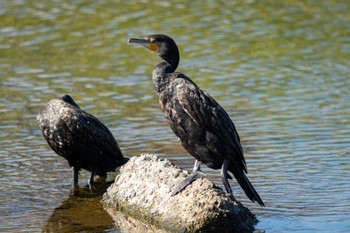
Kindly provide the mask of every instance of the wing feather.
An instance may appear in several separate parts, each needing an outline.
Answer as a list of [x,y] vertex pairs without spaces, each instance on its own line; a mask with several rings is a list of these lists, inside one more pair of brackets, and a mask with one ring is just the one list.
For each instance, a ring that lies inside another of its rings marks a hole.
[[176,94],[180,105],[184,110],[196,123],[207,131],[219,137],[224,142],[231,146],[234,156],[234,161],[239,161],[239,166],[246,172],[246,165],[241,144],[240,143],[240,138],[234,125],[234,124],[224,109],[207,93],[201,90],[201,89],[188,79],[179,79],[178,83],[176,86]]
[[61,115],[61,119],[63,120],[70,131],[77,136],[84,142],[89,144],[93,144],[97,147],[103,152],[108,155],[112,155],[123,163],[123,157],[121,152],[115,139],[109,129],[96,118],[92,115],[78,108],[72,108],[68,108],[62,109]]

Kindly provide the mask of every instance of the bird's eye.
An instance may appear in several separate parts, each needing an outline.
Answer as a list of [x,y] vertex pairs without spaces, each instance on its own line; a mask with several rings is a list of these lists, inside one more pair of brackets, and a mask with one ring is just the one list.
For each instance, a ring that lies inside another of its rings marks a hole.
[[149,41],[151,42],[149,43],[155,43],[156,42],[155,38],[151,37]]

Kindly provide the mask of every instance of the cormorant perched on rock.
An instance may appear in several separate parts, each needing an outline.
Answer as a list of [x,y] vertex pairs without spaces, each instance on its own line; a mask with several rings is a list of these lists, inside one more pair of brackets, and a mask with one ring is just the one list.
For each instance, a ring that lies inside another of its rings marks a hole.
[[52,99],[41,109],[37,117],[37,121],[44,137],[51,148],[59,155],[65,158],[73,169],[73,188],[78,187],[78,177],[80,168],[92,172],[89,181],[90,188],[93,183],[95,174],[105,178],[108,171],[115,171],[115,168],[124,164],[127,159],[123,157],[116,141],[109,129],[94,116],[82,110],[68,94],[59,99]]
[[228,179],[232,177],[228,173],[229,170],[234,176],[250,200],[264,206],[264,204],[260,197],[246,176],[247,171],[239,136],[233,123],[228,115],[222,107],[207,93],[202,90],[189,78],[182,73],[176,72],[179,62],[179,51],[177,46],[173,39],[165,35],[158,34],[148,36],[143,39],[130,38],[127,43],[134,43],[142,45],[160,56],[163,61],[156,66],[153,72],[152,79],[159,97],[159,101],[163,112],[171,128],[180,140],[183,146],[196,160],[192,175],[186,178],[185,180],[173,193],[174,196],[194,180],[202,176],[200,170],[200,163],[204,163],[209,167],[213,169],[221,169],[221,174],[223,183],[226,190],[232,197],[235,201]]

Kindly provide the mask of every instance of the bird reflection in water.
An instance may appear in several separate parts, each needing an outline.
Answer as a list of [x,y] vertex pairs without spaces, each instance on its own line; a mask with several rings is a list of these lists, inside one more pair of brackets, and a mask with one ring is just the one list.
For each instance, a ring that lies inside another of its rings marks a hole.
[[95,182],[94,189],[93,191],[87,187],[83,188],[79,188],[72,190],[70,196],[58,207],[54,210],[43,229],[42,232],[106,232],[106,230],[111,229],[114,225],[114,221],[104,209],[101,201],[103,193],[104,193],[110,184],[111,183],[103,183]]
[[134,218],[113,208],[104,209],[103,204],[101,201],[103,194],[109,186],[109,184],[95,182],[95,188],[93,191],[88,187],[75,189],[71,191],[71,195],[58,207],[54,211],[48,220],[42,231],[43,232],[58,232],[62,233],[81,232],[89,233],[110,232],[150,232],[164,233],[169,232],[159,227]]

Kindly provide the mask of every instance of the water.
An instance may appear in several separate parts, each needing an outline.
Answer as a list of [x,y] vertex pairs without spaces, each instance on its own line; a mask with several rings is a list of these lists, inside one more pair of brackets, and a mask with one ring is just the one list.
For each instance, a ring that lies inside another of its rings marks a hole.
[[[49,149],[41,135],[35,119],[40,108],[50,99],[70,93],[82,108],[96,116],[109,127],[117,139],[125,155],[130,156],[146,152],[170,159],[183,168],[190,170],[194,160],[183,149],[167,125],[158,105],[157,98],[150,78],[152,70],[159,60],[157,56],[140,47],[126,45],[128,37],[141,37],[153,33],[169,34],[177,41],[182,56],[179,70],[186,74],[218,100],[234,121],[241,136],[250,178],[267,206],[263,208],[249,202],[238,186],[232,183],[236,196],[259,217],[257,230],[268,232],[346,232],[350,227],[350,187],[349,183],[350,145],[350,2],[337,0],[325,1],[236,1],[172,3],[160,1],[119,1],[115,0],[89,1],[26,1],[0,1],[0,116],[0,181],[2,186],[0,194],[0,232],[36,232],[40,231],[83,232],[119,232],[120,229],[104,211],[99,203],[100,196],[70,197],[71,174],[66,161]],[[220,185],[219,171],[204,168],[211,180]],[[83,183],[89,176],[84,171],[81,177]],[[88,218],[90,211],[96,222]]]

